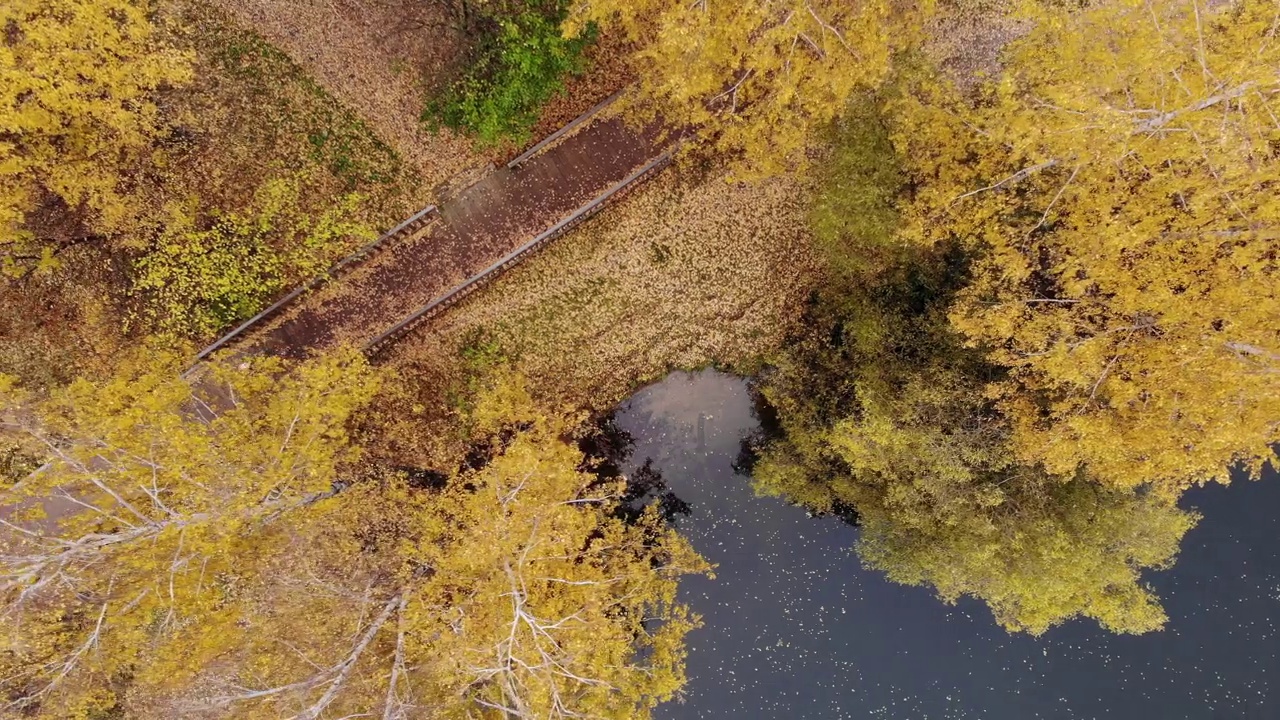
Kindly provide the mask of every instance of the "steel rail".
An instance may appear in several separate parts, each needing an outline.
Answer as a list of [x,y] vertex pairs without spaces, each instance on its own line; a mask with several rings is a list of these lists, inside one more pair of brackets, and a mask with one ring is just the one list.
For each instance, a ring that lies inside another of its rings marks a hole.
[[292,291],[262,311],[247,320],[198,353],[191,366],[184,373],[184,377],[209,356],[240,338],[249,329],[280,312],[301,296],[321,284],[337,277],[349,267],[363,261],[373,254],[384,249],[394,240],[413,235],[426,225],[430,216],[438,213],[437,206],[431,205],[402,222],[375,240],[365,245],[336,263],[323,274],[317,276]]
[[523,153],[507,163],[506,167],[510,169],[515,168],[544,150],[553,143],[589,120],[593,119],[596,114],[620,98],[628,88],[622,88],[603,100]]
[[668,150],[611,187],[548,229],[442,295],[431,301],[364,345],[362,349],[367,356],[374,356],[438,313],[453,305],[515,265],[548,243],[600,211],[611,201],[615,200],[632,187],[670,165],[675,150]]

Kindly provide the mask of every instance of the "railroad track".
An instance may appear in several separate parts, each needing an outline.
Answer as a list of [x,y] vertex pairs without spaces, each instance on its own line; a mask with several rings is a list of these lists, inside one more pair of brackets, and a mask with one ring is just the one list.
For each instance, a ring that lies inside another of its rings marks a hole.
[[[678,147],[678,142],[653,159],[532,239],[476,274],[420,308],[374,338],[363,346],[364,353],[372,359],[436,316],[494,280],[556,239],[595,215],[668,166]],[[210,356],[246,338],[252,330],[282,313],[312,290],[342,277],[370,259],[393,247],[400,241],[414,237],[440,218],[438,207],[431,205],[421,210],[374,240],[337,262],[323,274],[311,279],[200,351],[182,377],[198,383],[198,374]],[[552,145],[618,99],[622,91],[611,96],[507,164],[507,168],[514,168]],[[192,408],[193,414],[207,422],[218,416],[215,408]],[[53,463],[47,462],[27,477],[32,477],[47,470]]]
[[[495,279],[554,240],[591,217],[670,164],[675,151],[674,145],[533,238],[461,283],[451,288],[376,336],[363,346],[363,352],[372,359],[428,321]],[[232,347],[249,337],[253,331],[284,312],[313,290],[337,279],[401,241],[415,237],[441,216],[438,208],[434,204],[422,210],[334,265],[325,273],[298,287],[199,352],[184,376],[190,376],[214,353]],[[599,103],[507,164],[512,169],[550,148],[573,131],[587,123],[622,96],[623,91],[619,91]]]
[[462,300],[573,228],[582,223],[625,195],[632,189],[670,164],[675,150],[669,150],[609,188],[595,198],[526,243],[406,317],[364,345],[362,349],[367,356],[373,358],[426,322]]
[[248,331],[278,315],[307,293],[346,274],[360,264],[388,249],[398,241],[413,237],[439,216],[438,207],[432,205],[420,211],[371,242],[336,263],[327,271],[295,289],[256,315],[246,321],[199,352],[196,356],[188,373],[214,353],[231,345],[245,336]]

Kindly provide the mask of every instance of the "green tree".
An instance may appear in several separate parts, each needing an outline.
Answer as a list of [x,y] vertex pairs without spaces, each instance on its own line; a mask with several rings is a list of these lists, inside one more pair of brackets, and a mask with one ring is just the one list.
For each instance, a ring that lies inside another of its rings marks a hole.
[[114,231],[131,213],[121,186],[126,169],[149,147],[161,123],[153,97],[158,88],[190,79],[189,58],[157,44],[148,16],[149,4],[144,0],[9,0],[0,7],[0,26],[7,36],[0,44],[0,247],[3,251],[0,271],[17,276],[32,268],[52,268],[58,248],[39,237],[25,223],[29,211],[52,195],[74,211],[85,210],[90,227],[98,231]]
[[762,390],[778,411],[785,435],[770,445],[754,469],[758,490],[787,497],[821,512],[855,510],[863,528],[858,550],[863,561],[901,583],[930,585],[947,602],[968,594],[986,602],[1004,628],[1036,633],[1081,614],[1117,632],[1144,632],[1158,628],[1165,619],[1157,600],[1141,581],[1142,569],[1166,567],[1195,518],[1154,493],[1105,489],[1081,475],[1057,475],[1018,460],[1011,445],[1011,426],[985,392],[988,384],[1004,374],[951,327],[947,312],[969,281],[970,258],[959,245],[924,248],[896,243],[898,210],[908,189],[891,141],[892,129],[874,103],[862,102],[840,126],[815,210],[814,228],[830,260],[831,279],[811,312],[809,330],[781,359]]
[[[1112,632],[1138,634],[1160,629],[1167,619],[1156,594],[1141,580],[1143,570],[1168,568],[1173,563],[1182,538],[1199,517],[1179,510],[1172,501],[1151,494],[1106,488],[1084,479],[1067,481],[1026,471],[1006,472],[995,481],[969,487],[953,486],[950,493],[976,492],[974,509],[940,514],[927,507],[912,507],[894,496],[895,486],[876,488],[854,502],[862,511],[863,528],[857,551],[868,566],[882,571],[896,583],[932,586],[942,600],[952,603],[966,594],[984,601],[1003,628],[1037,635],[1078,615],[1092,619]],[[1001,483],[1006,492],[997,495],[990,490]]]
[[543,104],[562,90],[565,76],[583,71],[584,63],[582,53],[595,39],[595,26],[587,26],[573,36],[565,36],[559,28],[566,15],[566,4],[561,1],[516,0],[510,3],[491,3],[470,11],[479,39],[466,73],[447,87],[442,96],[429,104],[423,118],[472,135],[483,145],[495,145],[504,142],[525,143]]

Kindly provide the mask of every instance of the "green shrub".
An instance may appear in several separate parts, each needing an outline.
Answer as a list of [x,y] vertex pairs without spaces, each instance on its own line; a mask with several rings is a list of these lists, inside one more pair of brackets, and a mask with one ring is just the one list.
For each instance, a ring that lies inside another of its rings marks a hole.
[[503,16],[488,18],[469,70],[426,107],[423,119],[437,129],[442,126],[470,134],[482,145],[495,145],[506,141],[525,142],[537,118],[539,107],[563,89],[564,76],[583,70],[582,53],[595,37],[595,27],[578,37],[565,38],[559,26],[568,11],[565,2],[557,2],[553,11],[532,7],[527,1],[519,11]]

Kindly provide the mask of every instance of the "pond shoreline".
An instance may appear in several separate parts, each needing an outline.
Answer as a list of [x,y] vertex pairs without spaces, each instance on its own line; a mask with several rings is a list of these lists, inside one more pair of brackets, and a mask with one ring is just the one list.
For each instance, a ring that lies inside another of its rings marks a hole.
[[688,683],[684,702],[660,705],[654,717],[678,720],[749,717],[806,720],[845,718],[1144,718],[1273,718],[1273,677],[1280,669],[1273,649],[1276,611],[1280,609],[1280,557],[1266,541],[1280,526],[1265,510],[1280,503],[1280,477],[1193,491],[1187,498],[1205,513],[1203,524],[1188,535],[1178,565],[1147,578],[1164,600],[1171,620],[1164,631],[1141,636],[1113,636],[1088,621],[1073,621],[1036,638],[1000,630],[986,607],[971,599],[945,606],[926,588],[892,585],[878,573],[863,569],[852,550],[858,530],[834,517],[817,518],[779,499],[755,497],[748,479],[734,470],[742,438],[758,428],[747,380],[708,369],[693,373],[679,371],[642,389],[617,408],[616,423],[635,440],[624,470],[633,471],[650,459],[666,485],[691,511],[675,525],[716,568],[716,578],[689,577],[682,581],[681,595],[705,620],[689,637]]

